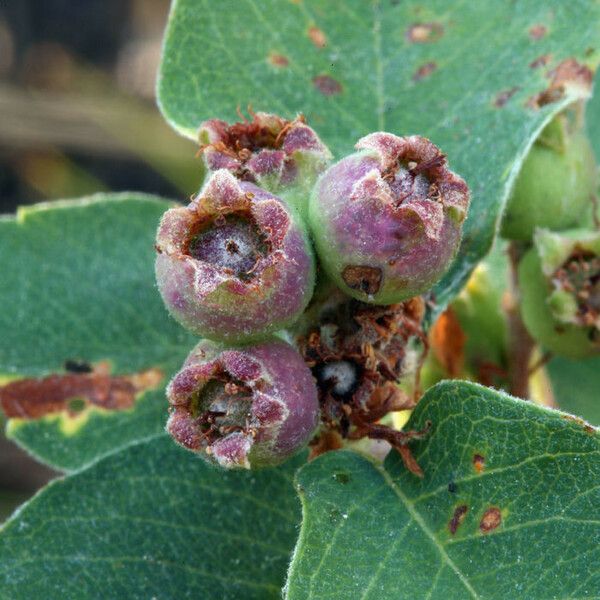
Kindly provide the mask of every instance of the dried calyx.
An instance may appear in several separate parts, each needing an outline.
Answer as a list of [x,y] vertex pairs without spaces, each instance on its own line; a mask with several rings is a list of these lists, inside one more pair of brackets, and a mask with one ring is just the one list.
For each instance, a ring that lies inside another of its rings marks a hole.
[[172,208],[164,214],[157,235],[156,275],[160,292],[169,311],[182,325],[194,333],[214,339],[245,341],[262,337],[290,324],[301,314],[311,297],[314,284],[314,259],[306,231],[282,200],[251,183],[238,181],[225,169],[213,174],[198,195],[187,207]]
[[331,154],[312,128],[307,125],[302,114],[291,121],[275,115],[261,112],[253,114],[250,110],[252,121],[244,118],[241,122],[230,124],[224,121],[215,119],[204,122],[199,129],[200,150],[207,168],[211,171],[219,169],[227,169],[240,180],[253,182],[270,191],[280,192],[287,188],[297,186],[307,189],[313,185],[317,176],[326,166],[331,158]]
[[424,304],[419,297],[403,303],[382,307],[369,305],[355,300],[349,300],[324,308],[318,324],[299,338],[298,342],[301,352],[316,378],[321,408],[321,417],[327,436],[332,430],[347,439],[360,439],[366,437],[385,440],[397,448],[413,472],[420,474],[418,466],[411,458],[407,445],[409,441],[422,436],[425,432],[400,432],[377,422],[390,412],[415,407],[413,398],[398,386],[398,379],[420,369],[418,364],[423,359],[427,342],[422,327]]
[[193,231],[190,236],[186,254],[195,259],[210,264],[229,274],[244,280],[252,279],[253,275],[261,260],[267,256],[270,247],[267,235],[256,225],[250,211],[239,211],[226,214],[220,214],[216,217],[205,222],[200,222],[198,231]]
[[167,394],[171,407],[167,430],[179,444],[199,454],[204,458],[225,468],[246,468],[277,464],[301,448],[314,433],[318,417],[318,405],[316,389],[310,373],[299,354],[289,345],[279,340],[271,340],[261,344],[240,348],[227,348],[208,341],[200,342],[192,352],[180,372],[176,374],[168,386]]
[[425,138],[413,136],[403,138],[380,131],[362,138],[356,145],[358,152],[343,159],[328,169],[320,178],[311,197],[309,213],[311,227],[321,261],[328,273],[345,292],[358,299],[375,304],[396,303],[426,292],[446,271],[459,246],[462,225],[468,208],[469,192],[466,183],[447,168],[446,158],[435,145]]

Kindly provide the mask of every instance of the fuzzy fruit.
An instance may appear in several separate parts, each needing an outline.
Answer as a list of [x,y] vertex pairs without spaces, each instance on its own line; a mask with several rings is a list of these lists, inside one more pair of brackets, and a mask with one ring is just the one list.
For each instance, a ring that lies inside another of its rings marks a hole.
[[166,429],[178,443],[213,463],[225,468],[251,468],[277,464],[294,454],[308,442],[314,433],[318,423],[319,409],[315,381],[299,353],[287,343],[273,339],[260,344],[231,348],[208,341],[201,341],[192,351],[181,369],[170,382],[167,391],[171,412]]
[[463,179],[448,170],[445,157],[432,142],[420,136],[398,137],[389,133],[377,132],[363,138],[355,145],[358,152],[343,159],[328,169],[319,179],[311,197],[309,212],[310,224],[320,259],[328,274],[344,292],[362,301],[383,305],[396,303],[426,292],[446,271],[458,248],[469,201],[469,190]]
[[312,128],[308,126],[302,116],[290,121],[273,114],[252,112],[252,120],[229,124],[222,120],[214,119],[204,122],[199,128],[199,140],[205,165],[209,171],[226,168],[239,179],[252,182],[269,191],[283,196],[301,212],[305,212],[311,190],[317,177],[327,166],[331,159],[331,153]]
[[163,216],[157,234],[156,279],[164,302],[172,316],[193,333],[216,340],[246,341],[263,337],[292,323],[302,312],[311,298],[314,284],[315,269],[312,251],[303,227],[280,199],[249,182],[239,182],[228,170],[219,170],[211,176],[196,198],[188,206],[169,209]]

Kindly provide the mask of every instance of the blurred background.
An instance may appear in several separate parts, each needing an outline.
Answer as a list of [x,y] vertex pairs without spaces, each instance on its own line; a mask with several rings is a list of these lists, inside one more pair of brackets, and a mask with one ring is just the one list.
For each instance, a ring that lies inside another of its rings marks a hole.
[[191,143],[177,136],[162,119],[156,107],[154,90],[162,36],[169,9],[169,0],[0,0],[0,213],[13,212],[17,205],[111,190],[134,190],[174,197],[192,194],[198,182],[199,168]]
[[[0,0],[0,213],[12,213],[19,205],[108,191],[139,191],[184,200],[197,189],[201,178],[200,164],[193,144],[177,136],[163,120],[155,104],[155,79],[160,55],[161,41],[169,9],[169,0]],[[0,435],[0,522],[20,503],[55,474],[27,457]]]

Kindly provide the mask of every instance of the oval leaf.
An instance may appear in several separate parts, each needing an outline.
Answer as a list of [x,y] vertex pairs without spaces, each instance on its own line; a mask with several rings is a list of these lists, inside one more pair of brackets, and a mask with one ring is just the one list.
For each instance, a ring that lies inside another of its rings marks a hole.
[[0,579],[3,597],[14,599],[49,598],[73,599],[88,598],[149,598],[258,599],[279,598],[300,515],[291,479],[304,456],[296,458],[280,468],[258,472],[223,472],[208,466],[192,454],[177,447],[169,437],[160,437],[137,444],[63,480],[55,481],[20,510],[4,527],[0,535]]
[[305,515],[286,590],[288,599],[337,598],[569,598],[594,596],[600,587],[600,524],[598,520],[600,464],[600,435],[590,426],[567,415],[541,408],[474,384],[447,381],[431,389],[417,407],[406,427],[420,429],[430,420],[433,430],[428,439],[414,444],[414,453],[425,474],[423,481],[406,471],[394,451],[381,467],[356,454],[342,451],[325,454],[301,469],[296,479]]

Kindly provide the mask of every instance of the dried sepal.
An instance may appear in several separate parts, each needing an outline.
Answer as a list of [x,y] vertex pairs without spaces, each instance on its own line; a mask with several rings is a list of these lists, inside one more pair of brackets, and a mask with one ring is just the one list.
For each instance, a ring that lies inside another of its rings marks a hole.
[[306,204],[308,200],[307,190],[311,188],[318,175],[324,170],[331,159],[331,153],[312,128],[308,126],[302,114],[291,121],[273,114],[260,112],[251,114],[251,119],[231,124],[217,119],[205,121],[199,128],[199,139],[202,157],[208,170],[227,169],[239,179],[252,182],[272,192],[281,193],[287,190],[299,187],[305,192],[303,198],[293,198],[300,204]]

